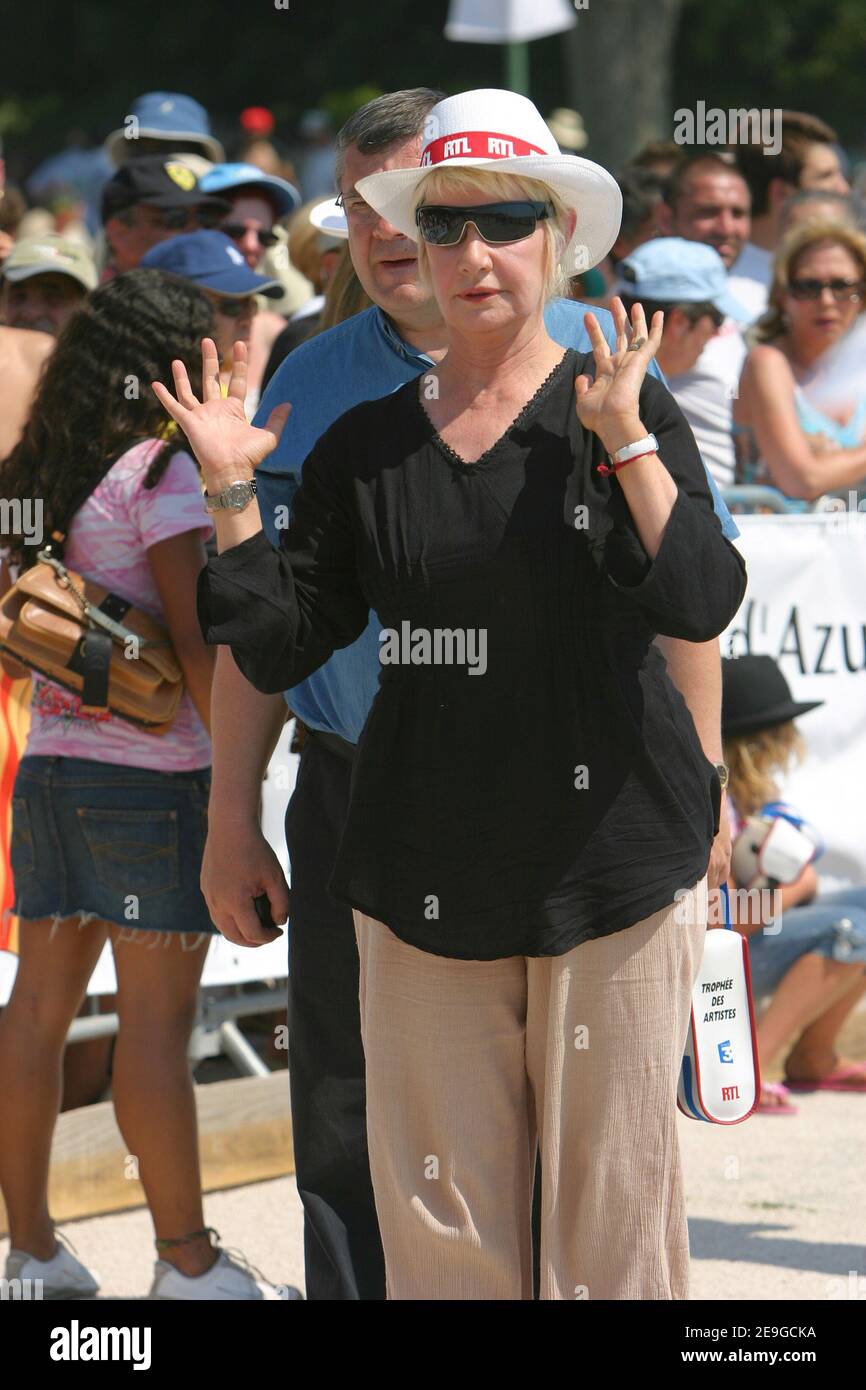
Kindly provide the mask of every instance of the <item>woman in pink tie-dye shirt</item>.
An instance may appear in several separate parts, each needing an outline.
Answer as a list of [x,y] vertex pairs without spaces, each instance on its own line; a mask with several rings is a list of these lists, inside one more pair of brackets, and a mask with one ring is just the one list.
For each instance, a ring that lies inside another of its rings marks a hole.
[[[98,1280],[56,1237],[47,1199],[51,1139],[60,1101],[61,1060],[66,1036],[106,940],[111,940],[117,972],[119,1028],[113,1061],[112,1092],[117,1120],[129,1153],[134,1155],[154,1222],[158,1255],[151,1295],[162,1298],[259,1298],[279,1295],[212,1244],[203,1217],[194,1095],[187,1057],[198,986],[213,927],[199,885],[210,775],[209,703],[213,656],[202,640],[195,612],[196,584],[210,530],[197,468],[180,434],[165,437],[163,411],[149,384],[170,374],[172,359],[184,359],[195,372],[200,338],[212,331],[211,309],[199,290],[154,269],[132,271],[101,286],[61,333],[43,376],[22,440],[0,467],[0,491],[33,526],[9,537],[9,563],[19,569],[31,565],[44,535],[66,533],[65,563],[165,623],[184,674],[185,691],[178,715],[164,735],[151,734],[109,711],[94,716],[64,687],[35,674],[31,729],[14,785],[11,858],[20,928],[18,972],[10,1002],[0,1017],[0,1184],[12,1236],[6,1277],[42,1279],[44,1297],[73,1297],[96,1292]],[[89,498],[74,510],[89,485]]]

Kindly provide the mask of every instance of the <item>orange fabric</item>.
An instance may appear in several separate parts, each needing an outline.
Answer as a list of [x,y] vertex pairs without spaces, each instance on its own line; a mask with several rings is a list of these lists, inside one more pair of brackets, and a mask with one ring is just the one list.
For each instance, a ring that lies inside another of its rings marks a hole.
[[10,862],[10,848],[12,812],[11,799],[18,765],[25,746],[30,722],[30,706],[33,682],[29,679],[13,680],[3,671],[0,675],[0,949],[18,953],[18,919],[10,912],[14,901],[14,887]]

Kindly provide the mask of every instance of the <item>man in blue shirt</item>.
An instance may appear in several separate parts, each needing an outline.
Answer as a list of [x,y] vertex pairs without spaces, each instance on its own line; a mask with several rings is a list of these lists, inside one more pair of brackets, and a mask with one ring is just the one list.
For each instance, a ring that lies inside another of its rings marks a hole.
[[[286,717],[287,704],[307,728],[298,779],[285,822],[293,878],[289,946],[289,1061],[297,1183],[305,1212],[305,1258],[308,1297],[318,1299],[384,1298],[383,1264],[366,1150],[364,1067],[358,1003],[358,961],[351,910],[326,894],[348,806],[352,756],[378,685],[380,624],[373,614],[365,634],[283,698],[259,694],[241,677],[228,650],[219,649],[212,698],[213,778],[202,883],[214,922],[229,939],[243,945],[261,944],[275,935],[259,924],[250,899],[266,892],[274,921],[283,922],[289,913],[288,889],[277,858],[262,836],[257,819],[261,779]],[[255,421],[260,425],[279,402],[290,401],[293,407],[277,448],[257,471],[257,498],[265,532],[274,543],[287,525],[303,461],[327,426],[357,403],[390,393],[440,360],[448,349],[445,329],[430,290],[417,278],[416,245],[377,215],[356,191],[357,180],[379,170],[419,165],[425,117],[442,95],[427,88],[379,97],[356,112],[337,137],[337,179],[346,209],[352,262],[373,307],[297,347],[272,378]],[[700,645],[658,638],[673,678],[688,703],[707,758],[720,763],[721,674],[718,641]],[[580,303],[556,299],[544,313],[548,333],[562,345],[590,352]],[[729,844],[721,830],[710,868],[711,887],[725,876]],[[708,476],[717,511],[729,538],[739,534]],[[611,344],[614,338],[611,314],[597,308],[595,313]]]

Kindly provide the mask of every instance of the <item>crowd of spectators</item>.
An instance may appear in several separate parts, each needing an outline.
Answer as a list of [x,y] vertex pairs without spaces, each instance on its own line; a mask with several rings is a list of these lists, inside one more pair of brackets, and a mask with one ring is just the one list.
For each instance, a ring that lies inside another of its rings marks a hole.
[[[184,94],[156,92],[140,96],[98,149],[77,133],[17,187],[0,185],[0,468],[9,494],[28,466],[57,467],[71,436],[67,403],[82,379],[74,364],[122,353],[134,333],[146,407],[77,409],[74,417],[114,466],[80,512],[93,534],[122,536],[127,554],[115,582],[139,589],[128,597],[163,614],[189,688],[185,717],[149,762],[134,745],[112,757],[109,733],[92,723],[63,745],[74,758],[126,764],[171,780],[173,794],[209,769],[211,664],[195,625],[194,578],[203,561],[208,529],[192,460],[150,396],[150,380],[171,381],[171,356],[188,356],[185,334],[193,323],[216,342],[220,391],[226,396],[242,343],[247,417],[251,419],[274,372],[305,341],[364,311],[372,304],[373,277],[359,278],[349,253],[347,216],[337,180],[335,133],[324,111],[309,111],[301,122],[302,145],[293,164],[275,140],[273,116],[261,107],[243,112],[230,161],[200,104]],[[570,281],[570,298],[606,308],[615,297],[666,317],[656,363],[693,432],[707,470],[733,511],[756,505],[740,487],[758,485],[775,493],[774,508],[793,513],[821,506],[830,497],[866,494],[866,372],[834,370],[835,353],[858,332],[866,299],[866,215],[835,132],[817,117],[785,111],[780,153],[746,145],[700,150],[661,140],[647,144],[617,173],[624,209],[619,234],[604,262]],[[178,981],[173,957],[144,971],[130,963],[119,974],[130,1019],[159,982],[175,981],[164,998],[163,1047],[148,1059],[130,1045],[114,1065],[132,1152],[149,1151],[137,1127],[157,1102],[156,1066],[175,1079],[160,1096],[161,1134],[171,1133],[181,1158],[182,1179],[153,1151],[146,1188],[162,1250],[154,1285],[166,1297],[188,1297],[182,1281],[209,1278],[219,1297],[268,1297],[267,1284],[223,1255],[214,1260],[203,1221],[190,1096],[178,1074],[202,961],[191,962]],[[8,697],[40,720],[35,752],[60,756],[48,730],[77,712],[46,703],[45,683],[4,659]],[[25,1249],[87,1292],[93,1291],[71,1256],[56,1244],[38,1201],[29,1214]],[[52,1098],[16,1119],[23,1152],[37,1140],[47,1164]],[[33,1054],[43,1067],[61,1067],[65,999],[59,1001]],[[10,788],[28,729],[7,719],[2,729],[3,785]],[[180,800],[175,808],[189,853],[202,859],[202,805]],[[768,800],[782,754],[774,747],[751,805],[740,782],[743,817]],[[577,113],[559,111],[550,126],[591,158]],[[7,1204],[32,1181],[20,1164],[0,1154]],[[93,960],[81,953],[66,960],[67,992],[85,988]],[[812,1057],[831,1067],[835,1031],[812,1032]],[[93,1048],[88,1064],[101,1095],[112,1048]],[[84,1097],[89,1085],[68,1057],[60,1089]],[[7,852],[1,902],[5,921],[16,899]],[[809,904],[817,886],[810,867],[792,904]],[[15,580],[21,555],[3,555],[3,591]],[[791,1110],[789,1095],[769,1088],[764,1109]],[[171,1239],[172,1220],[195,1230],[199,1245]],[[181,1182],[185,1207],[178,1218],[167,1194]],[[148,473],[146,500],[133,496],[137,469]],[[58,519],[70,526],[62,487],[54,497]],[[156,439],[169,446],[159,468],[148,450]],[[118,387],[104,362],[91,383]],[[45,939],[45,963],[57,948],[54,931]],[[28,1080],[22,1072],[19,1101],[23,1114]],[[810,980],[820,1021],[821,986]],[[844,1020],[836,990],[835,1029]],[[0,947],[11,943],[7,926],[0,929]]]

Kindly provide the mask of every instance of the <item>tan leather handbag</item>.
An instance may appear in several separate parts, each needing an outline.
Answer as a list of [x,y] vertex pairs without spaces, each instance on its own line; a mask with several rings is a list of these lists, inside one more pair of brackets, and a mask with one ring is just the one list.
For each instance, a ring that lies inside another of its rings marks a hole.
[[119,596],[69,570],[48,546],[38,552],[36,564],[24,572],[0,603],[0,646],[24,665],[81,696],[83,711],[94,712],[109,710],[154,734],[165,733],[176,716],[183,692],[183,674],[166,633],[157,621]]
[[[177,714],[183,694],[183,674],[165,629],[153,618],[118,595],[66,568],[62,560],[66,533],[55,531],[47,544],[37,553],[37,563],[22,573],[0,602],[0,646],[25,666],[80,696],[82,710],[91,714],[109,710],[152,734],[165,734]],[[129,439],[104,461],[100,479],[92,480],[75,500],[68,513],[73,517],[114,464],[137,440]]]

